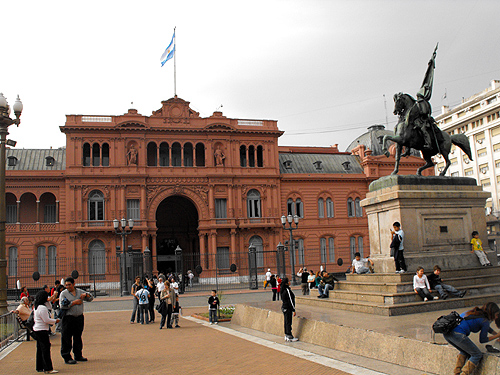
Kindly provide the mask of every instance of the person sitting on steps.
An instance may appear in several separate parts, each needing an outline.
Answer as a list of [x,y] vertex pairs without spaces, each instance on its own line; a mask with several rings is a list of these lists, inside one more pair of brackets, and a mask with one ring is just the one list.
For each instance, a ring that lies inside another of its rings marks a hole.
[[325,271],[324,270],[322,279],[318,287],[318,294],[319,292],[318,298],[328,298],[329,296],[329,290],[333,290],[334,288],[334,281],[339,281],[334,276]]
[[465,297],[466,291],[459,291],[455,288],[453,286],[449,285],[443,283],[441,277],[440,278],[441,269],[439,265],[435,265],[433,273],[428,275],[427,278],[430,285],[430,289],[438,292],[442,300],[448,299],[448,292],[455,296],[461,298]]

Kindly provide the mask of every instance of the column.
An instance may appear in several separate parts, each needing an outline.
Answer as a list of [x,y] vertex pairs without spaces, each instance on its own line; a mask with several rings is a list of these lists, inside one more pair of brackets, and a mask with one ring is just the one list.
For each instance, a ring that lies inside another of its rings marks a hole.
[[17,207],[16,218],[16,223],[19,224],[20,222],[20,203],[21,203],[18,199],[16,202]]
[[36,223],[39,224],[40,222],[40,217],[39,219],[40,211],[40,202],[38,199],[36,202]]
[[236,235],[237,233],[235,229],[231,229],[230,236],[231,243],[230,252],[230,260],[231,264],[235,264],[237,263],[236,256]]
[[213,219],[215,217],[215,213],[214,204],[215,204],[214,199],[214,186],[215,185],[211,184],[209,186],[208,198],[209,202],[209,219]]
[[210,238],[208,254],[209,262],[208,268],[211,270],[215,270],[215,259],[217,252],[217,231],[216,229],[212,229],[210,233]]
[[206,245],[206,235],[204,232],[200,232],[199,235],[200,256],[200,264],[204,270],[208,268],[208,261]]
[[146,187],[145,185],[141,185],[140,189],[141,189],[140,210],[140,215],[141,223],[144,227],[148,225],[147,216],[147,196]]
[[60,208],[59,202],[60,201],[56,200],[56,223],[59,223],[59,206]]
[[233,218],[235,217],[234,212],[233,192],[233,188],[232,185],[228,185],[228,189],[227,208],[228,211],[227,216],[229,218]]

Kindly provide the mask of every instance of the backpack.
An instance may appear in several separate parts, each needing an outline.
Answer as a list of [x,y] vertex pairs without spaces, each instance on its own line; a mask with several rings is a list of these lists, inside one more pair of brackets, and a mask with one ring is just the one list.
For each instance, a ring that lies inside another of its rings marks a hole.
[[439,333],[446,334],[452,331],[456,327],[464,320],[456,311],[452,311],[450,314],[441,316],[436,320],[432,326],[432,328],[435,333]]
[[33,331],[33,327],[35,323],[34,320],[34,310],[32,310],[29,317],[28,318],[24,323],[24,325],[29,331]]
[[396,234],[395,233],[391,242],[390,247],[391,248],[395,248],[393,249],[399,250],[400,245],[401,243],[401,239],[400,235]]

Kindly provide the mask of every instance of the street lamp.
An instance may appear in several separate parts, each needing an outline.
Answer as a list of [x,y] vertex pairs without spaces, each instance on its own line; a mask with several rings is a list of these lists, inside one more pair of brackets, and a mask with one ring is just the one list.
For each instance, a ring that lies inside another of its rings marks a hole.
[[[0,315],[7,313],[7,271],[6,248],[6,185],[5,181],[6,169],[6,147],[8,131],[8,127],[14,123],[17,127],[20,123],[20,117],[23,107],[21,100],[18,95],[13,108],[16,119],[10,119],[10,108],[5,97],[0,92]],[[9,141],[9,146],[13,143]]]
[[120,282],[121,286],[121,296],[130,294],[129,293],[126,262],[126,237],[133,232],[132,231],[134,224],[133,219],[128,219],[128,225],[129,229],[127,231],[127,221],[124,217],[119,221],[116,217],[113,221],[114,230],[116,234],[122,236],[122,263],[121,261],[122,269]]
[[[290,234],[290,238],[289,242],[290,248],[290,259],[291,267],[292,285],[297,285],[296,279],[295,268],[295,250],[293,236],[293,230],[298,229],[299,219],[298,215],[292,216],[290,213],[289,215],[281,217],[281,221],[283,228],[289,230]],[[295,228],[292,227],[292,223],[295,223]],[[287,229],[286,225],[287,221],[289,225]]]

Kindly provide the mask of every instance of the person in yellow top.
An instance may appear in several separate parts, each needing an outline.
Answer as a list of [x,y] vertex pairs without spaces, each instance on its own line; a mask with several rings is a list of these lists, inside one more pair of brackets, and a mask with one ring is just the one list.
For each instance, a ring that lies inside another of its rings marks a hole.
[[473,237],[471,241],[472,248],[471,252],[474,252],[478,258],[482,266],[492,266],[492,265],[486,255],[482,247],[482,242],[479,238],[479,234],[476,230],[472,232],[472,237]]

